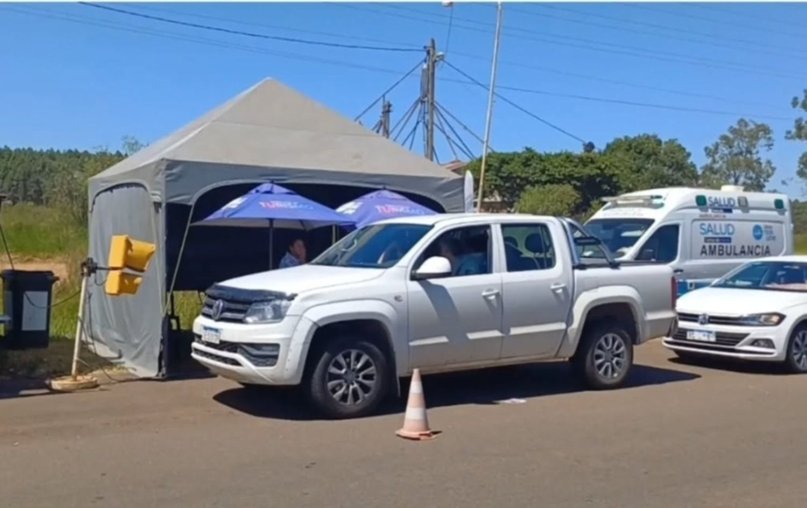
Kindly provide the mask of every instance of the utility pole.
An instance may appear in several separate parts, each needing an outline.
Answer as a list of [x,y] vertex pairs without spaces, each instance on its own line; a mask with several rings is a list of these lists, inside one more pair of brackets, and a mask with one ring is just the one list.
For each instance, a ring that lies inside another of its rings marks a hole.
[[497,68],[502,17],[502,1],[497,1],[497,19],[491,68],[491,72],[485,130],[483,145],[483,150],[480,171],[477,212],[480,212],[483,204],[484,185],[484,181],[489,144],[493,105],[495,94],[495,85]]
[[384,137],[389,138],[390,134],[390,116],[392,109],[392,104],[384,98],[382,108],[381,125],[380,129],[381,133]]
[[430,160],[434,160],[434,139],[435,95],[435,76],[438,57],[435,40],[432,38],[426,49],[427,57],[426,56],[425,75],[423,81],[422,99],[425,110],[425,156]]

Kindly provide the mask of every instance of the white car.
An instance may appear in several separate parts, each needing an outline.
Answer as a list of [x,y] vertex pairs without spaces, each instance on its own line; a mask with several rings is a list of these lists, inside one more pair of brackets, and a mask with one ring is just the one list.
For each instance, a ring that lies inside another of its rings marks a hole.
[[807,256],[787,256],[747,262],[705,288],[693,291],[681,297],[677,304],[679,327],[674,335],[663,340],[664,345],[681,357],[710,356],[782,363],[790,372],[807,373]]

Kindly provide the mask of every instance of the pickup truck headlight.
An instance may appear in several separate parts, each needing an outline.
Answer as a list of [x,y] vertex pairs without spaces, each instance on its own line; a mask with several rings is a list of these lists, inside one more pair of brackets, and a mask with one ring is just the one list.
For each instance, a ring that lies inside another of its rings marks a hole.
[[784,320],[785,316],[778,313],[766,313],[762,314],[756,314],[743,316],[740,321],[744,324],[752,326],[777,326]]
[[256,324],[278,322],[283,320],[292,300],[282,299],[278,299],[252,304],[245,314],[244,322],[248,324]]

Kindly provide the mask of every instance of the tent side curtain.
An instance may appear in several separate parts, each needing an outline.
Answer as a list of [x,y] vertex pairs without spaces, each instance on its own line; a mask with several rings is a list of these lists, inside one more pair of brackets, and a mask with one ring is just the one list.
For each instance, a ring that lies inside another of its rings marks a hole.
[[137,295],[109,296],[104,291],[105,272],[100,271],[88,283],[87,330],[101,355],[114,362],[120,362],[141,377],[157,376],[160,372],[160,356],[162,337],[162,304],[164,296],[164,253],[161,230],[160,208],[153,203],[151,190],[139,183],[129,183],[105,188],[91,198],[89,248],[90,256],[102,265],[106,264],[112,235],[126,234],[136,239],[157,244],[157,250],[150,263]]

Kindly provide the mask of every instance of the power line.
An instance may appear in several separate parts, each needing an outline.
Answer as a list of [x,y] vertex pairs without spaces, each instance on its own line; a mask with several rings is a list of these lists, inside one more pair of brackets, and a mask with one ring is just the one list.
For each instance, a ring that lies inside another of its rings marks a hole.
[[[755,13],[753,15],[753,21],[765,21],[765,22],[797,27],[803,30],[804,26],[803,23],[770,17],[762,17]],[[745,19],[748,17],[746,15],[732,9],[728,9],[724,6],[719,6],[712,4],[708,10],[705,6],[701,6],[696,4],[689,4],[701,8],[702,10],[717,11]],[[785,35],[802,38],[804,37],[803,33],[798,34],[786,32],[782,35]],[[771,33],[783,34],[776,29],[770,29]],[[746,25],[736,25],[736,26],[745,28],[749,27]],[[723,23],[723,21],[714,20],[715,23]],[[762,27],[758,27],[757,29],[762,29]]]
[[84,25],[100,27],[120,31],[152,36],[167,39],[188,42],[227,49],[239,50],[256,54],[269,55],[299,61],[307,61],[388,74],[399,74],[401,71],[318,57],[297,53],[277,51],[227,42],[219,40],[193,36],[183,35],[162,31],[157,31],[124,24],[108,22],[69,14],[57,14],[47,13],[37,9],[33,10],[4,5],[0,5],[0,9],[4,9],[21,14],[70,22]]
[[[464,130],[481,143],[484,143],[483,138],[472,130],[454,115],[450,111],[444,107],[440,103],[436,103],[437,109],[438,114],[442,115],[446,115],[459,124]],[[452,126],[448,123],[449,127]]]
[[[553,37],[561,41],[534,36],[537,31],[510,26],[504,36],[516,39],[532,41],[605,53],[625,55],[656,61],[663,61],[696,66],[762,75],[768,77],[775,76],[783,78],[792,78],[801,79],[805,76],[790,73],[779,69],[762,66],[750,66],[746,64],[718,59],[695,57],[673,52],[656,50],[577,37],[547,33],[540,33],[545,37]],[[443,23],[430,19],[425,19],[421,16],[414,16],[369,8],[364,6],[341,5],[341,7],[368,11],[383,15],[441,25]],[[460,21],[490,28],[492,24],[464,18],[455,17],[454,25],[460,29],[488,34],[493,30],[464,25],[456,23]],[[404,10],[412,10],[400,6],[384,5],[388,8]],[[440,15],[419,12],[422,14],[441,17]]]
[[[497,85],[498,89],[508,90],[516,92],[559,97],[577,100],[615,104],[646,108],[695,113],[742,117],[747,116],[770,120],[791,121],[790,117],[760,114],[752,114],[740,112],[717,110],[684,106],[643,102],[612,98],[591,96],[512,86],[504,85]],[[448,78],[442,78],[442,80],[461,84],[475,84],[478,86],[483,86],[487,91],[487,86],[464,73],[460,72],[470,81],[459,80]],[[458,70],[455,66],[454,70]]]
[[444,55],[448,55],[448,49],[451,41],[452,27],[453,27],[454,11],[453,7],[450,7],[450,14],[448,22],[447,32],[445,46]]
[[[714,95],[642,84],[619,80],[571,72],[549,67],[512,61],[501,60],[500,64],[523,69],[529,69],[586,80],[640,89],[656,91],[676,95],[707,99],[721,102],[751,105],[775,108],[779,106],[756,101],[738,100]],[[465,58],[482,61],[488,61],[489,59],[481,56],[468,53],[454,51],[452,55]]]
[[765,119],[790,121],[792,119],[787,117],[768,115],[751,115],[735,112],[680,106],[649,103],[618,99],[571,94],[531,89],[503,85],[498,88],[519,92],[590,101],[634,106],[641,107],[676,111],[700,113],[731,116],[752,116]]
[[[408,109],[398,122],[393,126],[390,132],[393,140],[397,141],[398,137],[402,134],[404,128],[409,121],[416,110],[421,101],[419,96]],[[397,130],[397,134],[393,134],[396,132]]]
[[[570,13],[576,16],[585,16],[614,21],[619,23],[651,28],[655,30],[661,30],[686,35],[693,35],[706,38],[754,46],[750,48],[741,48],[742,50],[767,54],[781,55],[781,51],[793,51],[794,48],[767,44],[761,41],[756,41],[719,36],[709,32],[702,32],[686,28],[680,28],[644,21],[639,21],[566,7],[551,5],[539,5],[540,8]],[[562,20],[568,22],[592,25],[617,30],[630,31],[636,33],[645,34],[696,43],[732,49],[741,49],[734,46],[708,41],[677,37],[652,31],[630,29],[586,21],[538,13],[525,9],[517,9],[518,11],[532,16],[545,17]],[[668,10],[656,9],[637,5],[636,8],[665,13],[686,17],[696,17]],[[760,46],[777,51],[759,51]],[[797,58],[807,58],[803,51]]]
[[[643,6],[634,6],[640,9],[653,12],[660,12],[680,17],[705,21],[715,24],[725,25],[725,21],[698,15],[687,13],[668,10],[667,9],[651,8]],[[746,30],[750,30],[767,33],[773,33],[780,36],[782,35],[792,37],[796,37],[803,40],[804,34],[800,34],[789,32],[784,32],[777,30],[768,29],[751,24],[740,24],[734,23],[733,26]]]
[[406,79],[410,77],[415,71],[422,67],[424,61],[422,58],[417,64],[383,92],[369,105],[358,115],[354,118],[354,122],[359,119],[371,109],[380,101],[383,100],[386,95],[394,89],[402,82]]
[[391,52],[420,52],[421,50],[410,48],[375,46],[352,44],[347,44],[331,42],[262,34],[231,29],[210,25],[189,22],[122,9],[114,7],[87,2],[77,2],[82,5],[130,16],[157,21],[170,24],[212,31],[255,38],[308,45],[329,47],[345,49],[352,49],[382,51]]
[[[441,110],[443,108],[439,107],[435,110],[439,122],[443,125],[447,126],[456,138],[457,140],[457,144],[461,149],[466,156],[470,159],[474,158],[473,152],[464,141],[453,126],[449,123],[446,117]],[[448,134],[445,135],[448,137]],[[480,139],[480,143],[482,142]]]
[[293,27],[260,23],[239,19],[217,16],[206,15],[194,12],[184,12],[179,10],[162,7],[156,7],[151,4],[139,3],[137,8],[149,11],[162,12],[172,14],[237,24],[290,32],[303,33],[334,38],[378,43],[385,44],[394,44],[403,47],[410,47],[416,50],[420,50],[423,44],[416,44],[385,40],[368,37],[305,29]]
[[[649,103],[617,99],[562,93],[503,85],[497,85],[497,88],[517,92],[567,98],[577,100],[615,104],[637,107],[693,113],[740,117],[749,116],[759,118],[786,121],[793,120],[787,117],[764,115],[751,115],[742,113],[680,106]],[[578,141],[585,143],[581,138],[548,121],[498,93],[495,95],[500,99],[526,114],[562,133]],[[446,64],[463,76],[470,82],[486,90],[488,86],[446,61]],[[444,79],[446,81],[462,83],[468,83],[460,80]]]
[[[555,130],[573,139],[585,144],[585,140],[554,124],[521,106],[502,95],[497,92],[494,92],[495,96],[531,117],[537,120]],[[487,91],[489,87],[480,81],[474,78],[457,67],[445,59],[444,63],[473,83]]]

